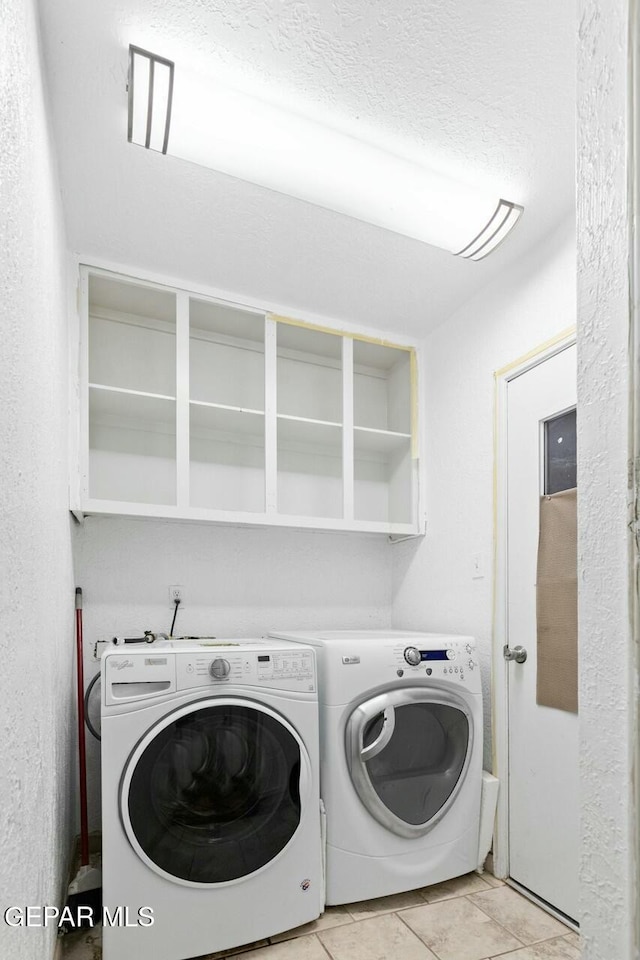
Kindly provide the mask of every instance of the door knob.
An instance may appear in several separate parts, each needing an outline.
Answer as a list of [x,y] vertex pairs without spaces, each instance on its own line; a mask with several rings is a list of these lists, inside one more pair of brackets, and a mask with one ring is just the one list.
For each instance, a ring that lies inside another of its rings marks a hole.
[[516,646],[512,649],[506,644],[503,648],[503,656],[505,660],[514,661],[521,664],[525,662],[527,658],[527,650],[520,645]]

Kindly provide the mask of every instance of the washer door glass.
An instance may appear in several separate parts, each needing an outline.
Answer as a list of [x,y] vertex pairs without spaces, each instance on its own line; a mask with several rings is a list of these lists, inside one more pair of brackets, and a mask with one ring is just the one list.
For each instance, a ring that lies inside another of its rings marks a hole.
[[123,779],[124,790],[121,799],[125,824],[131,839],[149,861],[170,877],[189,883],[211,884],[231,881],[253,873],[274,859],[290,841],[299,825],[301,813],[300,787],[301,747],[289,728],[274,713],[240,702],[211,703],[180,712],[173,721],[164,721],[160,730],[150,732],[131,758],[131,773]]
[[356,708],[347,723],[347,753],[352,780],[361,799],[371,814],[386,827],[401,836],[412,837],[424,835],[439,821],[453,801],[466,773],[471,750],[472,731],[470,714],[465,704],[454,697],[409,688],[380,695]]

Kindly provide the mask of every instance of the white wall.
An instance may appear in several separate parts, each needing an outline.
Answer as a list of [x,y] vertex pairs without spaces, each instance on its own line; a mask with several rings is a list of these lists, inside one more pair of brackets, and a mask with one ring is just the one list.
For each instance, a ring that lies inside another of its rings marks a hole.
[[585,960],[630,960],[639,956],[634,940],[638,909],[636,878],[637,815],[633,795],[637,745],[631,737],[637,701],[633,638],[630,626],[629,595],[628,477],[629,317],[628,258],[629,240],[626,170],[628,126],[627,102],[629,3],[581,0],[578,88],[578,391],[579,576],[580,710],[582,821],[581,915]]
[[[271,629],[290,629],[388,627],[391,622],[391,547],[382,536],[271,529],[257,529],[153,520],[89,517],[75,530],[74,547],[77,581],[83,588],[85,609],[85,637],[88,657],[96,640],[120,636],[140,636],[145,629],[169,632],[173,609],[167,588],[172,584],[184,585],[185,600],[177,615],[175,635],[214,635],[218,637],[258,637]],[[93,829],[99,828],[99,777],[98,754],[93,741],[89,744],[90,776],[90,818]],[[87,659],[87,680],[98,667]]]
[[[394,545],[394,590],[393,623],[398,628],[439,630],[474,634],[477,638],[483,682],[485,717],[485,766],[491,770],[490,684],[493,586],[493,444],[494,372],[575,323],[575,221],[572,213],[549,239],[499,283],[492,284],[426,339],[423,349],[425,368],[425,439],[427,535],[423,540]],[[473,556],[479,554],[483,578],[473,579]]]
[[[0,780],[0,884],[2,913],[10,904],[60,904],[64,897],[73,827],[74,768],[72,711],[73,593],[67,486],[67,352],[64,253],[64,239],[58,183],[46,113],[35,0],[7,0],[2,5],[0,45],[0,300],[2,338],[0,345],[0,602],[2,630],[0,634],[0,744],[2,776]],[[0,921],[0,956],[19,960],[41,960],[52,955],[56,930],[10,928]]]

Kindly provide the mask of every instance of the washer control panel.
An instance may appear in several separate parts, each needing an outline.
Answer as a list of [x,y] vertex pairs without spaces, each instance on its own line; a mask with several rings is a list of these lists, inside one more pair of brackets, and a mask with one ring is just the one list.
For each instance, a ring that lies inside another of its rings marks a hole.
[[267,648],[263,650],[221,649],[209,652],[205,650],[177,655],[177,687],[181,689],[204,686],[217,687],[233,684],[312,692],[316,691],[316,675],[313,651],[292,645],[291,649],[281,650]]

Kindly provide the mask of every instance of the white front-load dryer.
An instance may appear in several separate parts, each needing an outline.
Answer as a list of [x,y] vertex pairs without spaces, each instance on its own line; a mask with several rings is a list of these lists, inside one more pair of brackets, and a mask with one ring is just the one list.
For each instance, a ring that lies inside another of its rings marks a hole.
[[324,905],[319,804],[317,691],[314,650],[277,640],[227,641],[193,642],[178,641],[107,651],[102,658],[102,772],[104,960],[181,960],[249,943],[315,919]]
[[326,811],[326,895],[328,904],[340,904],[388,895],[444,881],[471,871],[477,867],[482,765],[482,694],[474,640],[470,637],[390,631],[328,631],[315,633],[271,634],[316,647],[318,662],[321,768],[321,793]]

